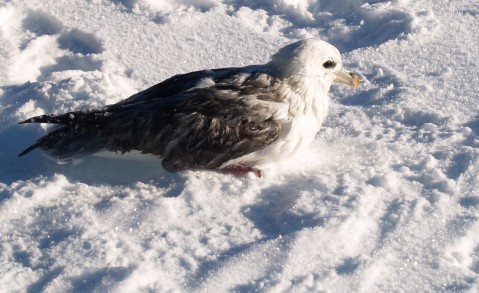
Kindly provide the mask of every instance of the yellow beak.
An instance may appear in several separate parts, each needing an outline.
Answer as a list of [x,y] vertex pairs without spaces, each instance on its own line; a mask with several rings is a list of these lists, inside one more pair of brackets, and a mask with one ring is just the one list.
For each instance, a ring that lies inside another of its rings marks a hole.
[[348,85],[354,89],[360,84],[360,79],[358,75],[347,70],[343,68],[339,71],[335,73],[335,77],[333,81],[335,83],[342,83]]

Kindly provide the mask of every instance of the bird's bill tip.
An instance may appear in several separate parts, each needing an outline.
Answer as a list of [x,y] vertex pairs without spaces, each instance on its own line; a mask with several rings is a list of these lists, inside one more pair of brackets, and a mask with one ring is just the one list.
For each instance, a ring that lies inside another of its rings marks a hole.
[[344,69],[341,69],[341,70],[335,73],[334,83],[340,83],[345,84],[353,88],[354,89],[358,87],[360,83],[360,79],[358,75],[354,73]]

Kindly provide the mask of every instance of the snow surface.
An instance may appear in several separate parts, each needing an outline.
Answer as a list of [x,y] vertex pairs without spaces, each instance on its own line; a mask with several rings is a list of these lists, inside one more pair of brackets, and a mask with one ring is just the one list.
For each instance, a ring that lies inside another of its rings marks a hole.
[[[337,0],[333,1],[287,0],[240,1],[224,0],[6,0],[0,4],[0,292],[252,292],[479,292],[479,5],[477,0],[403,0],[391,1]],[[263,63],[282,45],[316,35],[336,45],[342,51],[345,64],[362,75],[362,84],[356,91],[335,85],[331,92],[332,105],[327,121],[311,147],[299,156],[265,167],[265,179],[241,178],[209,172],[165,173],[155,161],[133,161],[91,157],[80,164],[57,165],[36,151],[20,159],[15,156],[47,130],[39,125],[16,125],[23,119],[36,115],[97,107],[119,101],[174,74],[202,69]]]

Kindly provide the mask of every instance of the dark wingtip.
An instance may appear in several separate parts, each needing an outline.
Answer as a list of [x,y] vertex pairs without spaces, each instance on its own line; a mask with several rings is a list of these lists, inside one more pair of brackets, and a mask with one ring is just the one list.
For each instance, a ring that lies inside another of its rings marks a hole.
[[30,152],[36,148],[40,145],[40,142],[36,142],[36,143],[27,148],[20,153],[19,152],[18,157],[24,156],[25,155]]
[[52,114],[48,115],[41,115],[29,118],[18,123],[18,124],[33,123],[62,123],[62,121],[60,118],[63,116],[59,116]]
[[35,116],[37,117],[32,117],[27,119],[20,122],[17,123],[19,124],[33,123],[37,122],[37,119],[42,116]]

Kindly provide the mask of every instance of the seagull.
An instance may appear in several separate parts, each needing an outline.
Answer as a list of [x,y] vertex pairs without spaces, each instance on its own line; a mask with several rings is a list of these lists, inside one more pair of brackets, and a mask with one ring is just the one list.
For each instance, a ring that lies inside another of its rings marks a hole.
[[58,124],[57,128],[39,139],[17,156],[22,156],[37,148],[43,150],[47,156],[59,162],[67,162],[84,156],[106,151],[124,154],[133,151],[153,155],[161,159],[163,168],[170,172],[192,169],[207,169],[238,175],[251,173],[260,178],[263,172],[258,165],[291,156],[308,146],[313,140],[327,114],[329,100],[328,92],[332,83],[342,83],[356,89],[360,82],[359,76],[343,67],[339,51],[332,45],[315,37],[295,42],[280,49],[267,64],[197,71],[173,76],[120,102],[97,109],[70,112],[58,115],[54,114],[33,117],[19,123],[45,123]]

